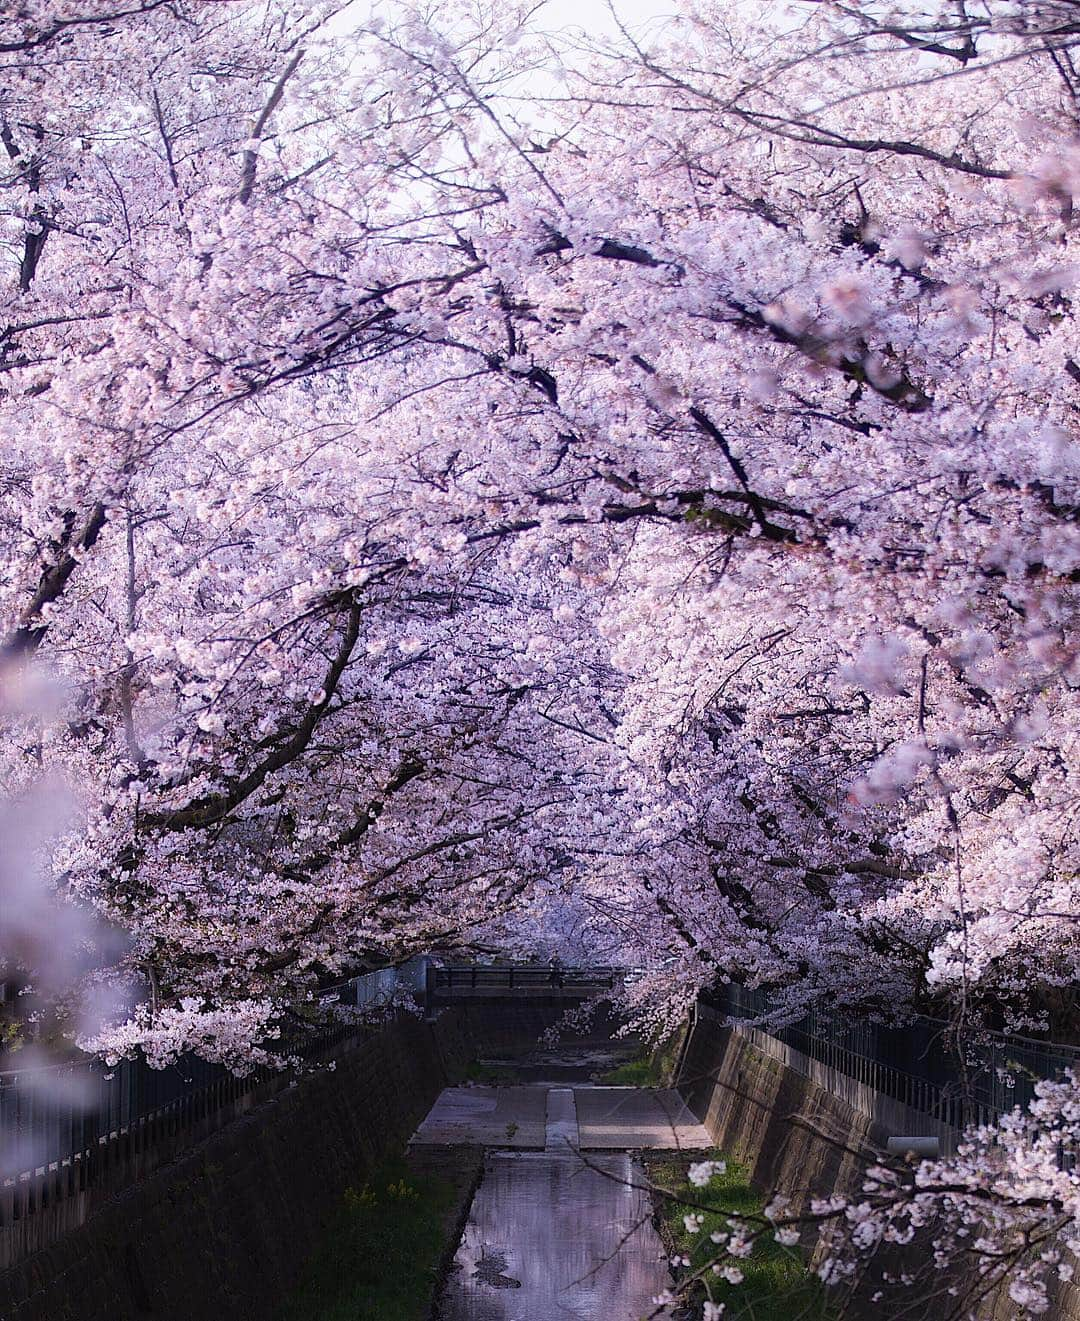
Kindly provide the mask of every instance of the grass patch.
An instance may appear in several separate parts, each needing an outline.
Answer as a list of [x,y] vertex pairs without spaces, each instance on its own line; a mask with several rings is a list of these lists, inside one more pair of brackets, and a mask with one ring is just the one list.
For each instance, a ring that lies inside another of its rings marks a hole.
[[[797,1321],[826,1321],[833,1315],[820,1280],[808,1270],[801,1249],[781,1246],[769,1233],[756,1241],[750,1257],[731,1263],[743,1271],[744,1280],[735,1286],[718,1276],[709,1275],[708,1291],[699,1283],[688,1301],[699,1306],[707,1297],[725,1305],[724,1321]],[[691,1266],[675,1269],[676,1278],[685,1277],[709,1263],[717,1249],[710,1239],[712,1231],[726,1232],[729,1213],[748,1215],[762,1212],[764,1202],[750,1187],[745,1170],[729,1160],[725,1174],[714,1177],[706,1188],[696,1188],[686,1180],[687,1161],[647,1161],[648,1176],[656,1187],[692,1202],[697,1209],[708,1207],[698,1233],[687,1232],[683,1216],[692,1208],[658,1197],[661,1235],[670,1254],[689,1257]]]
[[361,1188],[348,1188],[314,1259],[308,1265],[299,1285],[278,1312],[278,1321],[426,1321],[438,1275],[451,1216],[457,1204],[458,1190],[449,1180],[409,1172],[403,1160],[384,1162]]
[[621,1086],[652,1087],[660,1085],[658,1071],[654,1066],[651,1056],[641,1056],[628,1061],[602,1075],[599,1080],[602,1085]]
[[519,1080],[517,1072],[512,1066],[502,1065],[496,1065],[474,1060],[465,1067],[463,1081],[495,1086],[512,1084]]
[[672,1036],[651,1049],[645,1047],[637,1056],[602,1075],[598,1080],[601,1085],[661,1088],[670,1086],[681,1040],[681,1032],[677,1032]]

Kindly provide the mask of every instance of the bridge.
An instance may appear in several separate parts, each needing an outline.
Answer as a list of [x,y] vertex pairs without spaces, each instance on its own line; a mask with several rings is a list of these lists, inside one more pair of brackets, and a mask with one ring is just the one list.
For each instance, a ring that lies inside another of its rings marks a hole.
[[442,966],[428,965],[425,991],[426,1005],[429,1012],[444,1006],[467,1001],[494,999],[527,1000],[552,999],[569,1001],[586,999],[612,991],[620,984],[623,972],[607,966],[569,967],[559,964],[451,964]]

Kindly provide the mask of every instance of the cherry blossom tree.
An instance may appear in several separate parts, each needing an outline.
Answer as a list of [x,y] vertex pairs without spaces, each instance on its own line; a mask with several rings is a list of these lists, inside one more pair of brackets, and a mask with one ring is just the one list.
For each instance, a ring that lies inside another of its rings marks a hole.
[[[134,1007],[81,1027],[99,1049],[168,1058],[191,1045],[240,1067],[327,974],[424,950],[596,950],[644,969],[626,994],[641,1022],[677,1017],[702,988],[733,980],[767,988],[789,1018],[823,996],[858,1013],[948,1012],[962,1023],[1072,1032],[1077,959],[1077,584],[1080,568],[1073,198],[1080,187],[1073,6],[1053,3],[699,5],[609,42],[547,32],[527,7],[462,4],[361,11],[335,4],[40,0],[0,19],[0,196],[4,225],[0,499],[6,820],[33,819],[36,912],[85,912],[69,943],[100,948],[96,982],[124,981]],[[1039,1115],[973,1141],[964,1169],[927,1168],[915,1189],[883,1180],[861,1215],[884,1230],[915,1208],[977,1207],[990,1167],[1000,1193],[985,1237],[1037,1311],[1041,1237],[1017,1217],[1074,1223],[1068,1173],[1045,1165]],[[52,935],[44,917],[1,951],[31,976]],[[43,785],[64,804],[41,831]]]

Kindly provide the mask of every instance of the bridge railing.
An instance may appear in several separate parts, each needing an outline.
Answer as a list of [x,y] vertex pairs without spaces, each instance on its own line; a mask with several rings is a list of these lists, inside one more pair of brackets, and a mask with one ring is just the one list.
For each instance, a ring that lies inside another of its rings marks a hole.
[[614,988],[619,977],[615,969],[606,966],[572,967],[560,965],[528,964],[485,965],[481,964],[455,964],[429,968],[429,984],[438,998],[453,997],[455,992],[488,992],[495,994],[505,991],[566,992],[586,992]]
[[798,1022],[776,1028],[768,1023],[773,1006],[765,992],[732,985],[705,994],[702,1001],[735,1020],[759,1020],[762,1030],[810,1058],[952,1128],[991,1123],[1016,1106],[1026,1108],[1035,1097],[1035,1086],[1042,1080],[1058,1080],[1070,1069],[1080,1074],[1080,1048],[981,1029],[958,1033],[954,1024],[920,1015],[901,1026],[885,1025],[824,1008],[813,1008]]

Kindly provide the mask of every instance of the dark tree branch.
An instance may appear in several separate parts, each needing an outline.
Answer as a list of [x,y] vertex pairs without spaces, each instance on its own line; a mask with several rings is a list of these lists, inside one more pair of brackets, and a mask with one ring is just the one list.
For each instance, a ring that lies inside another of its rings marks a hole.
[[[296,51],[275,85],[266,103],[254,124],[250,135],[252,140],[260,139],[271,117],[282,100],[287,82],[299,66],[305,55],[305,49],[301,48]],[[253,148],[244,151],[241,185],[238,196],[240,203],[246,205],[250,200],[254,187],[257,165],[257,153]]]
[[94,545],[106,521],[106,506],[99,502],[93,506],[89,518],[77,536],[71,536],[70,526],[74,524],[74,516],[69,516],[69,530],[60,546],[57,559],[42,575],[37,589],[21,615],[18,624],[0,647],[0,658],[12,659],[29,655],[39,647],[48,630],[48,623],[42,620],[41,611],[60,596],[79,561],[80,556]]
[[[19,288],[22,293],[28,292],[35,276],[50,229],[45,208],[40,202],[35,202],[29,218],[19,270]],[[40,194],[41,178],[41,157],[36,153],[26,157],[16,143],[9,124],[5,121],[0,126],[0,140],[9,157],[21,173],[30,193],[36,196]],[[39,148],[44,136],[43,128],[36,124],[33,129]]]
[[328,708],[355,647],[359,634],[362,610],[359,600],[353,598],[350,603],[345,628],[335,656],[325,676],[321,699],[310,706],[304,717],[264,760],[221,792],[204,796],[181,808],[145,816],[142,821],[145,828],[170,831],[205,828],[221,821],[261,786],[269,775],[286,766],[304,753]]

